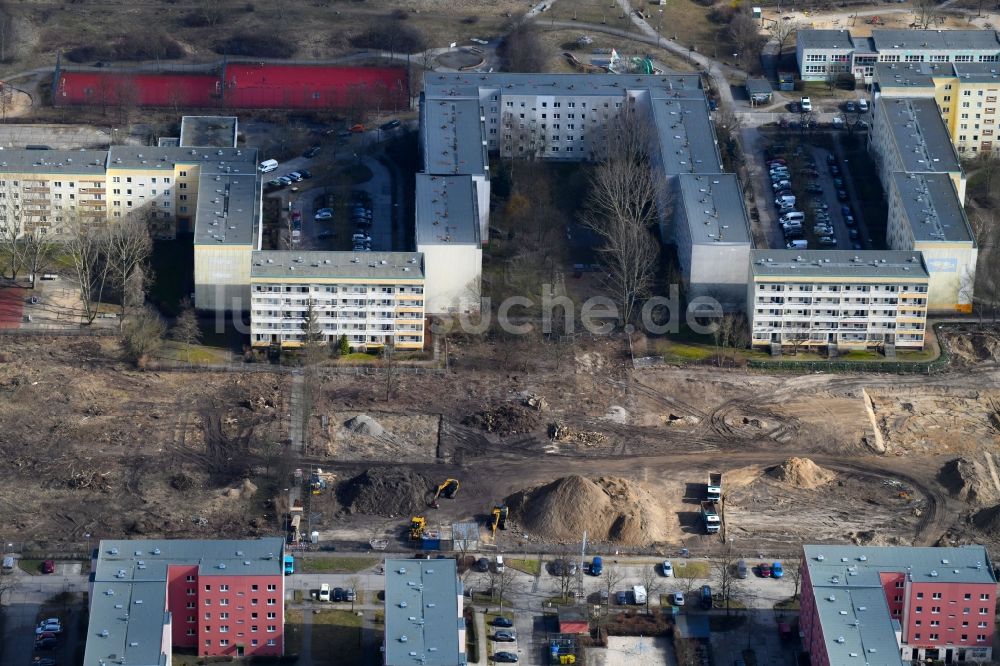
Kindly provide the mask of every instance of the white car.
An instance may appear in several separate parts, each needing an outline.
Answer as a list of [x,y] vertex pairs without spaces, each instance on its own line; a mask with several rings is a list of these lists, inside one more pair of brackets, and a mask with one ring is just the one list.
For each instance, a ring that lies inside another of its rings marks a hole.
[[664,560],[661,565],[662,569],[662,573],[664,577],[673,577],[673,570],[671,562],[668,560]]
[[322,583],[319,590],[318,596],[318,600],[322,602],[330,602],[331,589],[329,583]]
[[800,103],[801,109],[803,113],[813,111],[810,97],[801,97]]
[[672,597],[672,601],[675,606],[683,606],[685,601],[683,592],[678,591],[673,593]]

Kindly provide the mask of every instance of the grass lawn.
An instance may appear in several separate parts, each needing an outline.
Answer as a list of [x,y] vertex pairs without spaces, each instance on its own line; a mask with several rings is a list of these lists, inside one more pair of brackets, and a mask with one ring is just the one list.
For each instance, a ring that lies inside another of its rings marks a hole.
[[231,354],[229,349],[203,345],[187,345],[183,343],[172,341],[167,341],[159,354],[166,359],[197,364],[225,364],[231,361]]
[[333,556],[331,557],[315,557],[303,558],[298,561],[301,573],[356,573],[375,566],[380,562],[379,558],[361,557],[345,557]]
[[707,578],[709,574],[710,568],[708,562],[679,560],[673,562],[674,575],[679,578]]
[[379,355],[365,352],[353,352],[348,354],[339,356],[338,361],[355,362],[374,362],[379,360]]
[[302,610],[286,610],[285,617],[285,653],[291,655],[296,655],[300,653],[301,649],[303,614]]
[[336,662],[341,663],[359,663],[362,658],[362,617],[353,612],[345,610],[334,610],[313,612],[311,617],[312,625],[312,642],[311,647],[313,655],[337,655]]
[[18,565],[22,570],[31,575],[41,575],[41,570],[42,560],[38,559],[18,559]]
[[559,595],[547,598],[543,601],[543,607],[546,607],[550,605],[555,606],[571,606],[576,604],[576,599],[571,596],[567,597],[557,596]]
[[798,610],[800,607],[800,600],[797,598],[790,597],[774,604],[774,610]]
[[507,566],[527,574],[535,576],[540,575],[542,563],[540,559],[511,559],[506,561]]

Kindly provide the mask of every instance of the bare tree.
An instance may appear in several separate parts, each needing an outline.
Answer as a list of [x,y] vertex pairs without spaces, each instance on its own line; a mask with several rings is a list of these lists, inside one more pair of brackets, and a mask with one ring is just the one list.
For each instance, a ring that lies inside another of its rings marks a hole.
[[541,41],[539,31],[533,26],[526,22],[519,22],[504,38],[499,48],[498,52],[502,59],[504,71],[525,73],[542,72],[547,70],[548,59],[548,52]]
[[615,589],[621,584],[625,577],[623,573],[614,565],[605,565],[603,575],[604,575],[603,588],[607,595],[608,602],[610,605],[610,600],[615,592]]
[[554,567],[558,567],[557,574],[557,592],[560,599],[566,601],[573,598],[573,588],[576,581],[576,575],[571,572],[570,560],[567,555],[572,556],[568,553],[564,553],[562,558],[553,564]]
[[147,262],[152,252],[152,240],[144,213],[137,213],[109,226],[107,232],[106,257],[111,283],[120,293],[120,314],[122,326],[129,308],[141,305],[144,301],[148,280]]
[[189,300],[185,298],[181,303],[181,310],[171,330],[171,337],[175,340],[185,345],[188,362],[190,363],[190,359],[191,347],[200,342],[202,335],[194,308]]
[[354,575],[349,577],[347,581],[350,590],[354,591],[351,609],[353,613],[355,602],[362,603],[364,601],[358,598],[361,593],[360,589],[361,587],[361,577],[357,575]]
[[987,198],[991,197],[992,193],[992,181],[1000,165],[1000,161],[991,149],[986,151],[981,151],[976,159],[976,165],[978,172],[983,175],[983,188]]
[[915,28],[923,30],[929,29],[932,25],[942,20],[942,11],[937,0],[915,0],[913,7]]
[[147,305],[131,313],[123,329],[123,340],[126,352],[131,360],[139,367],[143,367],[148,361],[150,356],[160,349],[166,332],[166,326],[157,312]]
[[398,383],[397,363],[395,357],[395,344],[391,336],[387,336],[381,351],[381,355],[385,377],[386,402],[390,401]]
[[32,289],[36,285],[40,273],[43,273],[55,256],[57,244],[40,231],[36,229],[33,233],[25,235],[24,240],[26,267],[31,276]]
[[65,247],[72,262],[76,278],[80,287],[84,310],[84,316],[87,324],[92,323],[98,313],[109,274],[109,263],[106,259],[105,252],[108,241],[107,234],[85,218],[77,215],[72,218],[69,227],[69,237]]
[[728,615],[730,613],[733,601],[743,600],[743,581],[738,577],[737,564],[740,558],[729,547],[709,562],[714,574],[715,590],[722,600]]
[[768,26],[768,31],[771,37],[778,45],[777,58],[780,59],[784,49],[792,35],[796,33],[800,28],[797,22],[790,21],[776,20]]
[[601,240],[600,258],[608,273],[607,283],[619,308],[619,318],[624,323],[631,321],[641,301],[651,292],[659,251],[652,232],[658,221],[657,202],[660,192],[648,159],[646,126],[638,116],[630,97],[626,97],[621,110],[609,129],[608,138],[603,145],[604,161],[593,170],[583,221]]
[[658,595],[662,588],[662,580],[656,572],[655,566],[643,566],[640,572],[640,584],[646,589],[646,601],[645,605],[647,613],[650,611],[650,602],[654,595]]
[[750,65],[759,61],[759,56],[764,40],[757,21],[752,16],[749,5],[743,5],[733,16],[728,27],[728,32],[740,62],[744,69],[750,69]]

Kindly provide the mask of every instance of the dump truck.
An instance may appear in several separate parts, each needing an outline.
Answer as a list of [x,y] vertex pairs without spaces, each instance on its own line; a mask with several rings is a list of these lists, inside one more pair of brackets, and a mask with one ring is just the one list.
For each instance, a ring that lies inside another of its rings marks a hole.
[[411,541],[418,541],[422,538],[426,525],[426,518],[422,516],[412,516],[409,531],[409,537]]
[[713,502],[717,502],[721,500],[722,488],[722,473],[709,473],[709,480],[707,486],[707,493],[706,500]]
[[701,502],[701,513],[708,534],[719,533],[721,526],[721,522],[716,502],[708,501]]

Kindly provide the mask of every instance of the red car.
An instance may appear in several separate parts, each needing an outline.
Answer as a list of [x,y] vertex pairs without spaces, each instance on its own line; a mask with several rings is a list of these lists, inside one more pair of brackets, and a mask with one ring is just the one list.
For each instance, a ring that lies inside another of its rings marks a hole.
[[772,568],[770,564],[766,563],[760,563],[758,566],[758,572],[761,577],[772,577]]
[[41,569],[43,574],[53,574],[55,571],[55,563],[53,559],[43,561]]

